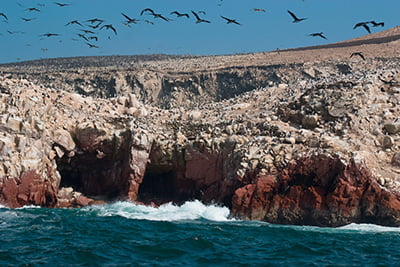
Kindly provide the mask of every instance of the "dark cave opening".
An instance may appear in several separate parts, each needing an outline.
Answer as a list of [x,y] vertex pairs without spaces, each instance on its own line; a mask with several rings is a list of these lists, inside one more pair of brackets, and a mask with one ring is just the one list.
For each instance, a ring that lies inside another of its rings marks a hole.
[[173,170],[162,170],[155,168],[148,167],[145,174],[141,184],[140,185],[138,195],[139,199],[138,200],[146,204],[150,204],[152,202],[158,205],[168,202],[176,200],[175,179],[175,174]]
[[96,200],[111,201],[125,198],[128,186],[126,175],[123,175],[123,168],[116,162],[106,158],[98,159],[95,154],[90,153],[86,153],[70,158],[62,158],[57,160],[57,168],[60,175],[61,176],[60,187],[72,187],[74,191],[82,193],[85,196]]
[[138,201],[147,204],[153,203],[159,205],[170,202],[180,205],[189,200],[198,199],[196,193],[194,181],[185,178],[181,171],[172,167],[161,166],[149,164],[147,168],[138,192]]

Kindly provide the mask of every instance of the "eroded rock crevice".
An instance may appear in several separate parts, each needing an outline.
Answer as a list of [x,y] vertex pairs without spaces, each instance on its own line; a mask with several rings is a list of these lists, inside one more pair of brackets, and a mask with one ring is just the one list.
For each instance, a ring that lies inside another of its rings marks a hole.
[[57,169],[61,177],[60,185],[61,197],[59,195],[59,202],[72,202],[69,204],[74,205],[74,198],[76,198],[76,193],[83,196],[91,201],[113,201],[127,198],[132,170],[130,166],[132,141],[131,132],[127,131],[122,132],[117,136],[107,136],[104,131],[94,128],[83,128],[77,130],[75,134],[75,139],[77,146],[74,152],[65,155],[57,159]]

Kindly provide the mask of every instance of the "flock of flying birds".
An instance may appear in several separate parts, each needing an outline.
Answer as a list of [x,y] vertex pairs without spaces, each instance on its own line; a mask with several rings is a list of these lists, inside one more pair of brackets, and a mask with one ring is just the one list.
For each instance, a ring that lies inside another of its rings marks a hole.
[[[115,25],[106,23],[105,19],[95,18],[84,20],[73,20],[66,22],[65,27],[70,27],[75,25],[79,27],[76,32],[72,40],[75,41],[80,41],[87,45],[90,48],[100,48],[97,44],[99,38],[98,33],[101,31],[108,31],[113,34],[117,35],[118,33]],[[150,8],[145,8],[140,13],[139,18],[133,18],[127,14],[121,13],[122,18],[124,19],[123,24],[129,27],[133,24],[137,24],[140,22],[151,24],[155,23],[148,19],[149,16],[156,20],[162,20],[166,22],[172,21],[172,19],[167,17],[168,16],[156,12]],[[184,18],[189,19],[194,18],[196,23],[211,23],[210,20],[205,19],[206,15],[206,11],[194,11],[192,10],[188,13],[182,13],[178,11],[173,11],[168,14],[172,16],[176,19]],[[370,26],[375,27],[384,27],[384,22],[367,21],[358,23],[352,28],[355,29],[362,27],[369,33],[371,33]],[[21,3],[16,3],[28,14],[39,13],[46,4],[37,4],[37,7],[24,7]],[[291,11],[287,10],[289,16],[293,19],[292,23],[300,23],[308,18],[301,18]],[[234,18],[229,18],[224,16],[219,17],[228,24],[243,25]],[[61,33],[48,32],[40,35],[41,38],[47,38],[61,36]],[[327,38],[322,31],[308,34],[312,37],[319,37],[326,40]],[[0,18],[2,18],[2,22],[8,23],[9,18],[6,13],[0,11]],[[53,4],[61,8],[65,8],[71,5],[69,3],[53,2]],[[20,19],[27,23],[28,23],[36,19],[36,17],[21,17]],[[254,8],[250,11],[257,12],[266,12],[266,10],[261,8]],[[364,60],[364,56],[359,52],[355,52],[350,56],[359,56]],[[12,31],[8,30],[9,34],[23,33],[25,32]],[[42,51],[46,51],[48,50],[42,47]]]

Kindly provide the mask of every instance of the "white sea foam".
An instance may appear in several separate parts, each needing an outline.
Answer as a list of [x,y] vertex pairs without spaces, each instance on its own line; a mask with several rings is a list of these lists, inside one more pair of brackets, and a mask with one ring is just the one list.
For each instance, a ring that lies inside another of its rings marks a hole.
[[357,224],[353,223],[342,227],[339,227],[339,229],[352,230],[358,231],[361,232],[400,232],[400,227],[389,227],[372,224]]
[[182,206],[177,206],[171,203],[165,204],[157,208],[148,206],[140,205],[128,202],[117,202],[113,204],[101,206],[93,206],[85,208],[87,210],[92,210],[97,211],[100,216],[120,216],[131,219],[137,219],[157,221],[174,221],[189,220],[204,219],[212,221],[228,221],[229,212],[229,208],[212,205],[204,205],[199,200],[185,202]]
[[32,205],[27,205],[22,207],[16,208],[17,210],[28,209],[37,209],[42,208],[40,206]]

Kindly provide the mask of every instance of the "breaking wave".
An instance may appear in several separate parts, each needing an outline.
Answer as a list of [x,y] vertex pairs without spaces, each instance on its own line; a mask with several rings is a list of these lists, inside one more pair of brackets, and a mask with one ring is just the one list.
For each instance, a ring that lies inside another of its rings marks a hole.
[[100,206],[93,206],[84,208],[84,210],[92,211],[96,212],[98,216],[119,216],[131,219],[158,221],[173,221],[192,220],[203,219],[211,221],[230,221],[233,219],[229,219],[229,208],[215,205],[206,205],[197,200],[185,202],[183,205],[179,206],[169,203],[156,207],[140,205],[129,202],[117,202],[112,204]]

